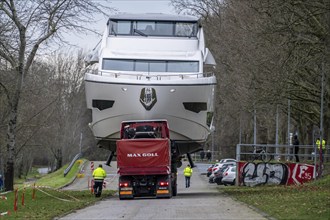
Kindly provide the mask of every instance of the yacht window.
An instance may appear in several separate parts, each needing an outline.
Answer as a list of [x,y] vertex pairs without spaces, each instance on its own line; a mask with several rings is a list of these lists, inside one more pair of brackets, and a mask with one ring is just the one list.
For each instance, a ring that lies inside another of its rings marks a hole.
[[168,63],[167,72],[198,72],[199,66],[198,62],[196,61],[178,61],[180,62],[174,61],[169,61]]
[[131,60],[107,59],[103,59],[103,61],[102,68],[106,70],[111,70],[128,71],[134,71],[134,62]]
[[135,71],[143,71],[148,72],[149,68],[149,62],[147,61],[136,61],[135,67]]
[[153,35],[154,29],[155,31],[154,25],[155,27],[155,22],[137,22],[136,25],[136,29],[143,32],[144,34],[149,35]]
[[131,22],[129,21],[118,21],[118,25],[117,34],[130,34],[131,32]]
[[194,22],[160,21],[144,21],[130,20],[132,21],[126,20],[110,20],[110,34],[115,35],[132,35],[161,36],[184,37],[197,37],[198,23]]
[[176,23],[175,35],[178,36],[184,36],[189,37],[196,36],[196,25],[198,24],[190,23],[178,23],[180,22]]
[[150,72],[167,72],[166,69],[166,62],[164,61],[151,61],[149,62],[150,64]]
[[131,33],[131,22],[129,21],[111,21],[110,26],[110,34],[117,35],[117,34],[122,35],[127,35]]
[[171,36],[173,35],[174,25],[173,27],[173,22],[157,22],[156,25],[154,35],[159,36]]
[[181,72],[179,73],[185,72],[189,73],[190,72],[198,72],[199,70],[199,62],[197,61],[173,61],[151,60],[135,60],[107,59],[103,59],[102,69],[107,70],[130,71],[153,72]]

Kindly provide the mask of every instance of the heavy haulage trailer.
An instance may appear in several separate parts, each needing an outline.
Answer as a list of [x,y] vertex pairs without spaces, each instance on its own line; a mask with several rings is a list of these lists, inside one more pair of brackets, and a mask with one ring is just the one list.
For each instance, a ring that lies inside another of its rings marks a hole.
[[119,178],[119,199],[127,199],[137,197],[156,197],[158,198],[165,197],[169,198],[177,195],[177,169],[181,164],[181,158],[174,144],[171,144],[169,137],[169,128],[166,120],[146,120],[141,121],[123,121],[121,127],[121,139],[117,141],[117,147],[116,151],[117,157],[117,163]]

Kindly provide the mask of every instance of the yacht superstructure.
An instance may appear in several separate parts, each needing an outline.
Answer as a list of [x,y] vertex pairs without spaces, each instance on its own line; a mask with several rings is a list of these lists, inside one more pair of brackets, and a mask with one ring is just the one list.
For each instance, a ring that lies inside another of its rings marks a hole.
[[154,14],[122,14],[109,17],[101,43],[96,53],[90,55],[87,61],[91,64],[98,63],[98,70],[91,73],[86,74],[85,79],[87,107],[92,110],[92,121],[90,125],[94,135],[98,141],[98,145],[115,152],[115,141],[120,138],[120,125],[122,121],[133,120],[167,119],[169,125],[171,140],[176,143],[181,154],[194,152],[202,148],[212,130],[214,89],[217,80],[214,75],[203,71],[205,64],[215,65],[214,59],[210,51],[205,47],[203,31],[197,18],[189,16]]

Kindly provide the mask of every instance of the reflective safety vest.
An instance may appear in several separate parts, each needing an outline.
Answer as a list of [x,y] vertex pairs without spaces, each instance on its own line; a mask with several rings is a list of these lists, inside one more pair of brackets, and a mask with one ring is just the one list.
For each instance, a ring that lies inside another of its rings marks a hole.
[[100,167],[99,167],[93,171],[93,174],[92,174],[95,180],[101,180],[105,179],[106,175],[106,173],[104,169]]
[[[326,142],[323,138],[322,141],[322,150],[325,150]],[[320,145],[321,141],[318,139],[316,142],[317,147],[320,151]]]
[[184,170],[184,176],[190,177],[192,175],[193,171],[190,167],[187,166]]

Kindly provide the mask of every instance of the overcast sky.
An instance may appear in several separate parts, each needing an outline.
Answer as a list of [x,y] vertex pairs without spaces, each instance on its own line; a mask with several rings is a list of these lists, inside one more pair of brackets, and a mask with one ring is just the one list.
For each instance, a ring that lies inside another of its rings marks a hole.
[[[111,0],[109,4],[110,7],[117,9],[117,13],[116,11],[115,14],[120,13],[157,13],[176,14],[173,7],[170,4],[170,0]],[[72,33],[65,37],[70,43],[79,47],[83,49],[89,50],[94,48],[97,44],[101,38],[95,35],[91,34],[87,35],[84,34],[76,35]],[[99,20],[97,23],[91,24],[101,35],[105,28],[106,23],[108,19],[102,16],[96,18]]]

